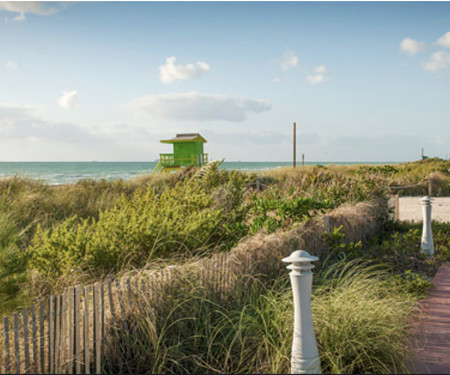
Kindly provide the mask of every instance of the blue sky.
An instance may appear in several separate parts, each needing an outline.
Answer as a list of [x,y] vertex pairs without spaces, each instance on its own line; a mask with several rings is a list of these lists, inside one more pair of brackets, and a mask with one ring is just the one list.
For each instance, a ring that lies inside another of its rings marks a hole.
[[78,2],[64,3],[0,2],[0,161],[62,161],[154,160],[160,152],[169,152],[171,147],[158,142],[179,132],[199,132],[209,140],[206,149],[212,158],[257,161],[289,161],[292,153],[292,122],[297,121],[298,155],[304,153],[309,161],[402,161],[418,159],[421,147],[430,156],[448,157],[450,140],[450,2],[262,2],[167,2]]

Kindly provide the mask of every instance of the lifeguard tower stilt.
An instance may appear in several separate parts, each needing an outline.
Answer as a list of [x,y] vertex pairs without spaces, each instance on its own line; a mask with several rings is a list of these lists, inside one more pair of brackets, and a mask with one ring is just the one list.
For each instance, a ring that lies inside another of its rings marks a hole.
[[185,134],[177,134],[175,138],[166,140],[162,140],[159,142],[164,143],[173,144],[173,154],[160,154],[160,160],[152,173],[167,172],[175,171],[188,166],[202,166],[208,163],[208,154],[204,153],[203,144],[207,142],[199,133],[189,133]]

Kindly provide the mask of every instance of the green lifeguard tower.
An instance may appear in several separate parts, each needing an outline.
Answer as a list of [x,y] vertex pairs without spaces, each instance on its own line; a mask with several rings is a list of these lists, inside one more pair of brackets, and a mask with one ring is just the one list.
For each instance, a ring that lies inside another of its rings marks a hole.
[[159,162],[153,171],[153,173],[175,171],[187,166],[202,166],[208,163],[208,154],[204,154],[203,144],[207,142],[199,133],[186,133],[184,134],[177,134],[175,138],[159,141],[162,143],[173,144],[173,154],[160,154],[160,158]]

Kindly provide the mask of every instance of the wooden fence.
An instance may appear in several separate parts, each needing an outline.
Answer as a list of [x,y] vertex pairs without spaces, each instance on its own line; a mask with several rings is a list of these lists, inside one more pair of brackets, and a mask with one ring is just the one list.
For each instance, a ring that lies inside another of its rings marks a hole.
[[[101,368],[104,346],[105,314],[114,314],[117,305],[114,296],[122,287],[118,282],[115,286],[109,280],[106,284],[100,283],[83,287],[77,286],[66,289],[62,295],[51,296],[30,307],[15,313],[12,317],[4,317],[3,321],[2,354],[0,364],[0,373],[8,373],[97,373],[101,372]],[[124,306],[123,296],[119,293],[120,306]]]
[[[84,374],[101,373],[105,358],[108,354],[108,330],[114,324],[120,324],[122,329],[126,331],[130,330],[127,313],[132,308],[142,310],[150,303],[157,304],[159,298],[164,298],[176,283],[173,279],[173,267],[170,266],[161,271],[143,273],[138,277],[133,277],[120,280],[116,279],[83,287],[79,285],[65,289],[63,294],[49,297],[8,317],[3,317],[3,335],[0,331],[0,373],[12,374],[25,373],[46,373]],[[189,272],[197,284],[214,288],[218,291],[228,289],[233,281],[229,254],[219,254],[212,259],[206,259],[191,265]]]
[[134,323],[130,310],[148,314],[150,306],[160,306],[173,293],[193,286],[203,288],[208,293],[216,293],[224,298],[247,276],[263,275],[284,268],[280,259],[300,247],[318,255],[325,249],[321,237],[322,233],[342,224],[349,240],[355,241],[375,234],[377,226],[373,209],[367,204],[361,206],[357,216],[355,210],[312,220],[303,226],[282,234],[256,235],[243,242],[231,251],[184,265],[167,267],[160,271],[140,272],[133,276],[119,280],[110,280],[92,285],[69,287],[60,295],[49,297],[8,317],[3,318],[3,333],[0,329],[0,373],[67,373],[86,374],[103,372],[109,350],[115,350],[113,344],[109,345],[111,327],[118,327],[132,336]]

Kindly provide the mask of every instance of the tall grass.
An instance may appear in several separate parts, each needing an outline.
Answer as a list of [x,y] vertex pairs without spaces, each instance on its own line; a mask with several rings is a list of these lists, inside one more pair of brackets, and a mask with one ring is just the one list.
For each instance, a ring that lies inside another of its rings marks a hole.
[[[107,361],[104,370],[109,373],[206,373],[289,373],[293,318],[292,296],[286,270],[273,282],[264,283],[260,280],[252,278],[243,278],[236,288],[227,291],[225,296],[214,288],[202,288],[190,281],[187,275],[171,289],[155,291],[163,296],[156,305],[145,288],[139,291],[139,298],[142,302],[143,308],[128,311],[128,323],[131,328],[127,333],[119,322],[108,332],[109,338]],[[407,372],[408,344],[408,318],[415,309],[416,299],[388,281],[390,276],[387,272],[354,262],[346,265],[337,264],[331,270],[315,277],[319,284],[314,289],[312,304],[316,334],[323,370],[327,373],[389,373]]]
[[301,177],[309,174],[317,168],[322,171],[326,171],[334,173],[339,176],[347,177],[355,177],[359,176],[362,180],[369,179],[376,180],[384,186],[394,187],[420,185],[401,189],[393,189],[394,192],[402,196],[409,195],[426,195],[428,192],[428,180],[432,179],[433,193],[434,196],[450,196],[450,160],[444,160],[437,158],[432,158],[428,159],[398,164],[376,165],[353,165],[349,166],[331,165],[312,167],[314,166],[307,166],[295,168],[286,167],[261,173],[260,176],[266,179],[284,180]]
[[[262,230],[272,232],[281,228],[287,230],[323,211],[347,203],[353,204],[385,196],[387,185],[408,184],[431,177],[436,180],[435,186],[437,194],[450,193],[449,162],[435,159],[429,160],[392,166],[310,167],[271,171],[261,175],[222,170],[206,176],[205,183],[196,187],[200,199],[209,202],[202,206],[203,213],[196,212],[192,215],[177,215],[175,207],[182,210],[184,196],[174,197],[181,190],[176,184],[186,185],[196,169],[187,169],[174,175],[144,176],[129,181],[81,180],[77,183],[60,186],[50,186],[38,181],[17,176],[0,180],[0,220],[3,224],[0,233],[0,258],[4,260],[0,267],[0,296],[9,302],[1,307],[19,305],[25,300],[26,290],[36,290],[32,280],[43,281],[40,290],[56,293],[55,285],[63,286],[60,281],[84,280],[88,282],[107,274],[121,272],[128,266],[141,267],[161,256],[179,258],[180,254],[187,256],[232,247],[242,238]],[[145,206],[162,207],[157,224],[145,216]],[[170,196],[172,191],[173,202],[158,206],[160,196]],[[207,211],[213,215],[215,230],[208,226]],[[150,190],[155,193],[150,202],[140,198]],[[125,232],[135,223],[132,239]],[[261,191],[255,189],[256,178],[260,180]],[[30,266],[29,257],[34,258],[35,266]],[[30,245],[33,238],[35,246],[31,250]],[[136,207],[139,200],[144,207]],[[203,214],[203,220],[197,220]]]
[[417,309],[416,304],[418,297],[413,294],[406,293],[401,285],[394,283],[390,274],[376,266],[369,266],[354,261],[329,267],[320,277],[319,284],[315,291],[312,305],[318,343],[324,371],[329,373],[408,373],[407,363],[411,338],[408,328],[408,320]]

